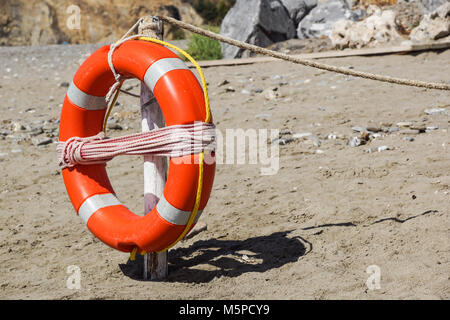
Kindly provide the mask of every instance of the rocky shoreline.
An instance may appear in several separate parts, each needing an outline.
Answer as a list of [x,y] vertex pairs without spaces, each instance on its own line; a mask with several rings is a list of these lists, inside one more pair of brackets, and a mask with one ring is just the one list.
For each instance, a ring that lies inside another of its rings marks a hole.
[[[380,7],[373,4],[385,4],[381,1],[366,2],[339,0],[320,1],[314,0],[303,0],[299,1],[283,0],[238,0],[225,17],[221,27],[221,34],[246,42],[265,47],[278,47],[280,42],[291,40],[298,45],[311,46],[319,39],[328,42],[327,48],[341,49],[348,48],[377,47],[381,45],[395,45],[407,40],[419,43],[434,41],[445,38],[448,40],[450,32],[450,2],[446,0],[425,1],[415,0],[406,2],[401,0]],[[224,58],[230,58],[249,57],[253,53],[222,43]],[[314,47],[311,51],[321,51]]]

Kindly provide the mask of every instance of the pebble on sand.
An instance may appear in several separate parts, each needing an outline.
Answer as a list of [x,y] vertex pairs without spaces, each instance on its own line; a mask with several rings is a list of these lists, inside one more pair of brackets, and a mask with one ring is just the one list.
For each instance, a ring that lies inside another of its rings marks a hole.
[[396,125],[399,127],[410,127],[413,123],[409,121],[404,121],[402,122],[398,122]]
[[365,152],[369,153],[380,152],[388,150],[393,150],[390,147],[386,146],[378,146],[380,147],[376,147],[370,148],[365,150]]
[[353,137],[349,140],[348,145],[351,147],[357,147],[363,144],[363,140],[362,140],[357,137]]
[[260,113],[262,114],[257,114],[256,113],[255,118],[260,119],[267,119],[271,117],[271,114],[265,113]]
[[273,88],[268,88],[263,91],[264,97],[267,100],[276,100],[280,95],[277,87],[271,87]]
[[57,85],[60,87],[69,87],[70,83],[68,82],[61,82]]
[[36,146],[40,146],[47,145],[53,142],[54,141],[50,138],[47,138],[43,137],[39,138],[35,137],[37,138],[32,138],[31,143]]
[[447,110],[444,108],[429,108],[431,109],[427,109],[423,111],[428,115],[437,115],[447,113]]

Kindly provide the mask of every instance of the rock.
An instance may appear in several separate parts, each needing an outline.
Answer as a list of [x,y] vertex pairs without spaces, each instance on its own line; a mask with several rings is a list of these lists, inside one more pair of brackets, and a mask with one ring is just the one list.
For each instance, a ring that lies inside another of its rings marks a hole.
[[397,127],[390,127],[388,130],[389,133],[398,132],[400,129]]
[[277,87],[271,87],[273,88],[268,88],[263,91],[264,98],[267,100],[276,100],[280,95],[280,94]]
[[110,123],[107,125],[108,129],[113,130],[123,130],[122,126],[117,123]]
[[20,148],[15,148],[11,150],[11,153],[21,153],[24,151]]
[[297,30],[297,36],[299,39],[318,38],[329,35],[334,24],[335,23],[340,20],[347,20],[356,21],[361,19],[364,15],[362,11],[354,11],[350,10],[346,2],[337,0],[332,0],[330,1],[320,3],[310,11],[310,13],[303,18],[299,24]]
[[280,0],[280,1],[286,9],[292,21],[294,22],[295,26],[298,26],[299,22],[315,7],[317,6],[317,0]]
[[399,132],[400,134],[415,135],[420,133],[420,131],[415,129],[403,129],[405,130],[400,130]]
[[316,136],[311,133],[307,132],[308,133],[297,133],[292,135],[293,140],[306,139],[312,142],[315,146],[320,147],[322,143],[322,141]]
[[413,137],[409,136],[402,138],[407,141],[412,142],[415,140]]
[[392,149],[387,146],[379,146],[381,147],[377,147],[366,149],[365,152],[369,153],[380,152],[388,150],[390,150]]
[[60,87],[65,87],[65,88],[69,87],[70,83],[68,82],[61,82],[57,85]]
[[392,9],[396,12],[396,22],[399,27],[399,32],[408,36],[412,29],[418,26],[423,18],[424,14],[424,10],[423,10],[419,1],[401,0],[397,0],[396,6]]
[[353,137],[349,140],[348,145],[351,147],[357,147],[363,144],[364,144],[363,140],[362,140],[357,137]]
[[450,35],[450,2],[446,2],[440,6],[433,12],[425,16],[420,23],[419,26],[413,29],[410,35],[410,39],[415,42],[424,42],[432,40],[437,40],[444,37]]
[[[198,14],[189,1],[181,0],[171,0],[157,1],[139,0],[144,2],[140,5],[151,11],[153,16],[154,11],[159,11],[161,15],[167,15],[179,20],[187,22],[194,25],[204,25],[205,23],[202,17]],[[181,36],[182,38],[185,32],[169,24],[165,24],[164,39],[176,39]],[[129,2],[131,6],[131,4],[137,5],[135,0],[133,2]],[[132,11],[129,13],[134,13],[135,9],[130,8]],[[153,5],[153,9],[147,8]],[[139,13],[139,10],[136,12]]]
[[376,46],[381,43],[396,42],[402,41],[403,39],[397,31],[396,16],[394,11],[390,10],[381,11],[378,7],[371,11],[374,13],[364,20],[363,21],[355,22],[351,20],[339,20],[334,24],[329,36],[334,47],[341,49],[348,48],[358,48]]
[[225,79],[226,80],[221,81],[218,85],[218,87],[220,87],[226,85],[230,83],[229,81]]
[[329,140],[336,140],[337,139],[337,135],[333,133],[332,133],[328,135],[327,138]]
[[292,135],[292,134],[291,130],[287,129],[284,129],[280,131],[279,134],[280,137],[284,135]]
[[36,146],[41,146],[49,144],[53,142],[54,141],[50,138],[32,138],[31,143]]
[[20,132],[25,130],[26,129],[25,126],[24,126],[19,122],[13,122],[11,126],[12,127],[12,131],[15,132]]
[[444,108],[430,108],[432,109],[427,109],[423,111],[428,115],[433,115],[446,114],[447,112],[448,111]]
[[[63,0],[53,1],[4,0],[0,2],[0,45],[37,45],[69,43],[73,44],[88,43],[110,43],[119,39],[130,27],[136,21],[141,17],[148,14],[157,15],[168,15],[180,20],[196,25],[203,25],[203,19],[199,16],[191,5],[192,1],[178,0],[156,0],[152,1],[144,0],[125,1],[121,0],[99,1],[88,0],[84,1]],[[176,36],[169,24],[166,24],[165,39]],[[79,27],[75,18],[77,13],[81,16]]]
[[420,132],[418,133],[424,133],[426,131],[426,127],[423,125],[413,125],[408,129],[416,130]]
[[271,143],[274,144],[285,145],[293,141],[295,139],[289,138],[278,138],[274,139]]
[[47,120],[41,128],[45,133],[49,133],[53,132],[56,128],[55,124],[51,123],[53,122],[48,121]]
[[266,113],[261,113],[263,114],[257,114],[256,113],[255,118],[260,119],[267,119],[271,117],[271,115]]
[[403,121],[405,122],[398,122],[396,125],[399,127],[409,127],[414,123],[407,121]]
[[359,133],[367,132],[367,129],[363,127],[355,126],[351,128],[353,129],[352,130],[355,132],[361,132]]
[[383,137],[383,136],[382,132],[379,132],[371,134],[371,138],[375,139],[378,138]]
[[134,115],[133,112],[129,111],[124,111],[120,112],[115,112],[113,115],[113,117],[116,123],[127,119],[132,119]]
[[437,126],[427,126],[426,129],[426,131],[432,131],[437,130],[440,128]]
[[[275,42],[283,41],[295,37],[295,27],[286,10],[278,0],[237,0],[234,6],[229,10],[222,23],[220,33],[231,38],[260,46],[266,47]],[[249,56],[250,53],[234,46],[222,43],[222,49],[224,58],[229,59]]]
[[29,139],[29,135],[21,132],[15,135],[10,135],[6,136],[6,138],[17,143],[19,143],[25,141]]
[[434,11],[443,4],[444,4],[450,1],[448,0],[416,0],[418,1],[420,6],[425,13],[430,13]]
[[39,135],[45,132],[43,131],[42,127],[36,127],[38,128],[33,128],[29,133],[30,137],[38,136]]
[[312,135],[313,134],[308,132],[306,133],[297,133],[292,135],[293,138],[296,139],[302,139],[308,137]]
[[373,132],[376,133],[383,131],[382,130],[381,128],[369,126],[368,128],[367,126],[367,131]]
[[381,146],[377,148],[377,151],[380,152],[387,150],[389,150],[391,149],[387,146]]
[[314,135],[311,135],[306,138],[310,140],[311,140],[316,147],[320,147],[322,143],[322,142],[318,137]]
[[230,86],[226,88],[225,91],[226,92],[235,92],[235,91],[234,87]]

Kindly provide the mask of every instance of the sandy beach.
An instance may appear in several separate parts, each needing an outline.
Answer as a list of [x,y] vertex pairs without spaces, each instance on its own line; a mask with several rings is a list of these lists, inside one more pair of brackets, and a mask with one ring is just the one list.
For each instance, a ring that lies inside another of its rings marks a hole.
[[[279,129],[283,134],[279,147],[279,169],[275,175],[260,175],[260,164],[219,164],[210,200],[200,221],[207,224],[207,230],[177,245],[169,253],[169,278],[161,282],[140,281],[142,261],[130,262],[129,255],[109,248],[91,234],[77,215],[68,198],[58,165],[56,149],[58,121],[67,86],[81,64],[99,45],[56,45],[29,47],[0,47],[0,56],[0,299],[450,299],[450,243],[449,239],[450,180],[449,133],[450,97],[448,92],[394,85],[353,78],[283,62],[205,69],[210,92],[212,112],[218,129]],[[323,59],[326,63],[385,75],[435,82],[450,80],[450,50],[400,55]],[[136,213],[143,214],[143,157],[117,157],[107,165],[109,176],[119,199]],[[118,136],[140,131],[139,99],[121,94],[107,135]],[[81,289],[75,290],[67,288],[67,268],[75,264],[81,271]],[[381,276],[378,290],[366,286],[368,266],[378,266]],[[139,82],[131,79],[124,88],[139,95]],[[357,146],[348,145],[356,136],[364,144]]]

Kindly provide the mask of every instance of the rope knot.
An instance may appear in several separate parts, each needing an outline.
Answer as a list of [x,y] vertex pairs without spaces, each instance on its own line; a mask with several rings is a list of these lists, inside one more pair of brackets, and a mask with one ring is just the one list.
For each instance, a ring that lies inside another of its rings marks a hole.
[[[59,159],[59,165],[62,169],[74,167],[77,164],[82,164],[88,162],[92,164],[92,161],[86,161],[83,157],[82,149],[85,144],[91,142],[104,140],[105,138],[104,132],[101,132],[96,135],[89,137],[84,138],[78,137],[70,137],[67,141],[58,143],[57,150],[60,156]],[[97,163],[103,163],[107,161],[102,161]]]

